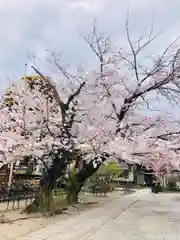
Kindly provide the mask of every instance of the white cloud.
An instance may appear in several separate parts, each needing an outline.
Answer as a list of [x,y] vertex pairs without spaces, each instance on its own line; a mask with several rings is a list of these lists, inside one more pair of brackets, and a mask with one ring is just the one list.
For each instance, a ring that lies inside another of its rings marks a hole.
[[67,0],[19,0],[7,1],[0,0],[0,59],[1,79],[5,79],[5,77],[19,76],[24,74],[24,64],[28,59],[27,54],[36,54],[43,57],[44,48],[50,51],[63,52],[63,56],[71,63],[77,63],[82,61],[86,64],[91,64],[91,55],[89,50],[83,41],[82,37],[78,36],[80,31],[82,35],[89,32],[91,28],[93,19],[97,16],[100,28],[106,33],[111,35],[116,39],[124,41],[125,31],[125,20],[128,6],[130,5],[130,22],[131,32],[134,37],[144,35],[147,31],[151,23],[153,14],[155,15],[155,23],[156,29],[162,29],[166,32],[160,39],[155,47],[162,46],[179,34],[180,18],[179,14],[180,2],[177,0],[172,1],[168,0],[132,0],[130,1],[116,0],[111,1],[107,0]]

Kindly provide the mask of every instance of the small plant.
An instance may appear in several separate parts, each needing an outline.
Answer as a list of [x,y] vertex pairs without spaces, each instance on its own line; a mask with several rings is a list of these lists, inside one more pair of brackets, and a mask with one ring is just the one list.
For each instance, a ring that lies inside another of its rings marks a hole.
[[173,190],[177,188],[177,185],[175,181],[173,180],[169,180],[167,186],[168,189]]
[[108,192],[112,192],[113,189],[110,183],[104,182],[103,182],[100,187],[100,193],[104,194],[105,196]]
[[91,177],[88,182],[89,188],[91,192],[97,195],[101,194],[105,195],[107,192],[111,192],[113,189],[110,182],[111,176],[110,178],[109,174],[106,175],[98,174],[98,172],[96,173],[92,176]]

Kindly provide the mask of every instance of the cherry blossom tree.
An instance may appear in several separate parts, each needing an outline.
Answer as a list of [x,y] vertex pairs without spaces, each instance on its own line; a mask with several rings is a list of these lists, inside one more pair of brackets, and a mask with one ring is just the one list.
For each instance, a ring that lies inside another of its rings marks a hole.
[[[120,160],[130,161],[132,163],[142,164],[147,167],[152,169],[157,172],[164,168],[169,172],[172,165],[179,167],[179,159],[177,151],[178,147],[177,142],[179,139],[179,122],[174,118],[173,113],[163,109],[162,105],[165,103],[171,108],[176,106],[179,101],[180,85],[179,75],[180,69],[179,61],[180,53],[177,39],[173,42],[159,55],[146,58],[143,53],[158,36],[153,34],[153,27],[146,39],[140,38],[134,41],[131,38],[127,19],[126,25],[127,41],[129,45],[128,53],[124,48],[116,49],[112,48],[109,38],[98,32],[96,24],[93,25],[93,31],[85,40],[99,61],[99,68],[89,74],[86,86],[93,101],[88,100],[89,96],[84,97],[85,106],[89,106],[84,117],[84,123],[87,130],[85,139],[92,147],[94,154],[108,153],[108,156],[113,156]],[[80,179],[81,186],[86,179],[108,158],[100,158],[99,164],[95,164],[94,171],[86,171],[87,166],[93,166],[93,160],[88,163],[85,168],[78,172],[76,177]],[[175,135],[176,142],[165,139]]]
[[49,195],[56,184],[57,179],[66,173],[67,167],[73,159],[74,153],[75,152],[74,148],[77,136],[73,135],[71,129],[76,120],[76,112],[78,105],[75,99],[77,95],[79,95],[85,83],[84,79],[79,79],[79,85],[74,84],[74,92],[70,92],[63,100],[63,94],[60,95],[57,89],[51,79],[42,75],[37,69],[33,67],[34,71],[39,75],[34,77],[24,77],[21,81],[11,84],[2,97],[1,102],[1,135],[0,139],[1,147],[1,157],[2,163],[6,163],[12,160],[20,159],[26,156],[36,157],[43,163],[46,168],[46,173],[41,180],[41,187],[44,194]]
[[[79,168],[75,175],[71,190],[75,191],[70,201],[77,201],[78,194],[87,178],[97,171],[101,164],[109,158],[115,158],[119,161],[128,161],[141,164],[159,171],[162,165],[158,159],[166,159],[163,164],[169,170],[169,163],[178,162],[178,133],[179,122],[173,117],[173,113],[164,110],[162,106],[165,102],[172,106],[178,106],[180,84],[179,75],[179,48],[175,41],[159,56],[154,56],[150,58],[145,58],[142,53],[156,37],[151,30],[147,39],[139,39],[132,42],[127,21],[126,27],[127,39],[130,49],[129,53],[123,48],[115,49],[111,46],[110,39],[99,33],[95,24],[92,32],[85,40],[99,61],[99,67],[89,73],[75,76],[66,72],[55,59],[54,63],[66,80],[58,85],[50,78],[44,76],[36,67],[32,67],[38,77],[25,77],[19,84],[12,84],[1,100],[1,137],[0,142],[2,151],[1,158],[6,162],[10,155],[14,158],[24,155],[37,155],[48,169],[41,181],[41,185],[47,195],[55,187],[57,179],[65,174],[68,166],[72,160],[76,148],[81,150],[85,145],[90,149],[78,156]],[[52,164],[47,166],[48,161]],[[148,161],[144,160],[147,156]]]

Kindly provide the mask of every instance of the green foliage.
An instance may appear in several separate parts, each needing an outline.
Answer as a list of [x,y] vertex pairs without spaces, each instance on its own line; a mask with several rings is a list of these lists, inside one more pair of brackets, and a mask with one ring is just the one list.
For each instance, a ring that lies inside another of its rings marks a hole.
[[175,179],[169,179],[167,186],[168,189],[172,190],[177,188],[177,184]]
[[100,170],[99,170],[88,179],[87,183],[88,187],[92,193],[99,194],[105,194],[113,190],[111,183],[112,172],[113,173],[111,170],[114,169],[110,164],[110,166],[106,165],[103,166],[102,166]]
[[71,186],[73,184],[71,183],[77,180],[75,178],[76,174],[76,169],[77,168],[73,167],[69,170],[68,175],[68,182]]
[[53,205],[53,199],[52,192],[47,190],[47,189],[40,188],[37,194],[35,199],[32,204],[28,205],[26,209],[25,208],[25,212],[29,214],[35,212],[33,213],[38,212],[39,212],[43,213],[48,212],[52,209]]
[[114,178],[118,178],[122,175],[123,171],[118,163],[112,161],[107,164],[104,164],[99,168],[97,172],[90,177],[86,183],[86,185],[90,190],[92,192],[98,194],[98,193],[102,193],[104,194],[113,190],[112,184],[111,183],[111,179]]
[[47,215],[52,213],[53,214],[57,214],[62,213],[62,212],[68,205],[67,201],[66,200],[66,193],[59,189],[56,189],[54,190],[48,194],[45,195],[45,193],[41,188],[36,196],[36,200],[31,203],[33,204],[28,205],[24,211],[22,211],[28,214],[34,213],[38,213],[37,212]]
[[76,169],[75,167],[71,167],[68,173],[68,178],[66,180],[66,188],[65,190],[67,195],[66,199],[69,204],[75,203],[78,202],[78,196],[81,189],[80,187],[80,183],[77,181],[76,176]]
[[94,175],[90,178],[88,182],[88,186],[91,192],[97,194],[106,194],[107,192],[111,192],[113,190],[112,186],[108,177],[101,177],[96,174]]
[[103,164],[99,169],[97,172],[98,175],[103,176],[116,177],[120,177],[122,175],[123,171],[118,163],[114,162],[109,162],[107,165]]

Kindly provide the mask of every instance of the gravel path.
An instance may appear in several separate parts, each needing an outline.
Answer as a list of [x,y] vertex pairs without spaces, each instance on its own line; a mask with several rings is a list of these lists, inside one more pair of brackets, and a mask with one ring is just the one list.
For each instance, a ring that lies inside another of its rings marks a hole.
[[174,195],[170,194],[164,194],[154,195],[150,193],[148,189],[136,191],[137,192],[115,200],[101,207],[85,212],[82,214],[68,220],[57,222],[57,223],[32,233],[29,235],[22,238],[18,238],[18,240],[60,240],[58,239],[68,240],[122,240],[180,240],[180,201],[176,200]]

